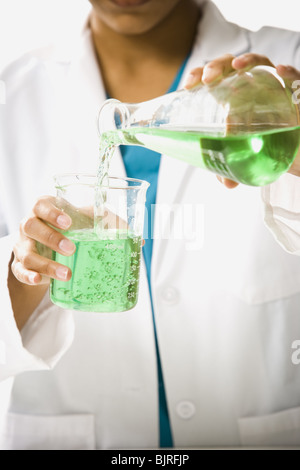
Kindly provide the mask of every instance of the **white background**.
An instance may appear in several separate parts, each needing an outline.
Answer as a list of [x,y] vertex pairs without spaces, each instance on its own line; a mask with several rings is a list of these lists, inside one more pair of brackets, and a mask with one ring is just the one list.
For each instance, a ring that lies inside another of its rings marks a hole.
[[[26,51],[49,43],[56,36],[62,34],[72,34],[78,30],[89,10],[89,0],[0,0],[0,69],[16,57]],[[278,0],[214,0],[226,18],[250,29],[256,30],[263,25],[271,25],[296,30],[300,30],[300,0]]]

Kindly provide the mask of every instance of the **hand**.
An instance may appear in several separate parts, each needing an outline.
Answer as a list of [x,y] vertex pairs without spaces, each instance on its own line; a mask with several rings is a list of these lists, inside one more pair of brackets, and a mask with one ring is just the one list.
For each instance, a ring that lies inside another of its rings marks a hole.
[[51,278],[67,281],[71,278],[71,272],[69,268],[52,261],[51,256],[52,250],[64,255],[68,256],[73,254],[76,246],[55,228],[65,230],[71,226],[72,222],[71,218],[61,210],[56,207],[54,197],[41,197],[36,203],[29,217],[23,220],[20,226],[19,234],[19,238],[14,248],[14,258],[10,268],[17,280],[24,284],[33,285],[49,284]]
[[[94,226],[94,207],[77,208],[73,206],[65,200],[61,199],[58,208],[54,197],[47,196],[38,199],[29,217],[24,219],[20,226],[19,239],[14,248],[14,257],[11,267],[13,274],[20,282],[30,285],[36,285],[49,284],[51,278],[66,281],[70,280],[72,274],[69,268],[52,260],[52,250],[66,256],[72,255],[75,251],[75,246],[73,242],[64,236],[61,232],[55,229],[66,230],[92,229]],[[106,209],[101,216],[101,225],[103,229],[127,229],[129,224],[117,215]]]
[[[72,255],[76,248],[72,241],[65,237],[59,230],[94,228],[94,210],[90,206],[79,210],[64,200],[60,200],[60,207],[57,207],[55,197],[46,196],[38,199],[29,217],[25,218],[20,226],[19,238],[13,250],[13,254],[8,275],[8,285],[12,306],[17,327],[21,330],[46,293],[51,278],[63,281],[69,281],[72,275],[70,268],[52,260],[52,250],[66,256]],[[105,209],[100,221],[104,229],[115,228],[128,228],[127,223],[119,217]]]
[[[260,55],[251,53],[247,53],[238,57],[235,57],[229,54],[216,59],[208,63],[203,67],[196,68],[191,71],[187,79],[185,87],[188,89],[193,87],[201,82],[208,85],[217,83],[234,71],[245,71],[259,65],[265,65],[275,67],[279,75],[286,80],[290,81],[291,85],[294,80],[300,80],[300,71],[298,71],[294,68],[289,66],[279,65],[276,67],[267,57]],[[289,172],[300,177],[300,150]],[[238,186],[238,183],[229,179],[217,176],[218,180],[222,182],[227,188],[234,188]]]
[[41,197],[36,203],[29,217],[23,220],[20,226],[19,233],[19,238],[14,248],[9,268],[7,282],[14,316],[17,327],[21,330],[42,300],[47,290],[51,278],[67,281],[71,278],[71,271],[65,266],[58,264],[51,260],[53,250],[57,251],[65,255],[71,255],[75,250],[75,245],[56,229],[67,229],[71,226],[72,222],[71,218],[55,206],[55,198],[51,197]]

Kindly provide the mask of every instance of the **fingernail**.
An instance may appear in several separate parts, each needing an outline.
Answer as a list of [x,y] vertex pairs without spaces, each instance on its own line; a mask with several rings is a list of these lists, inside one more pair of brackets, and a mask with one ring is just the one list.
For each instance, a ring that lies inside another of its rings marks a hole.
[[207,78],[208,80],[211,74],[211,71],[208,69],[204,69],[204,71],[202,77],[202,81],[205,82],[207,81]]
[[202,81],[205,83],[211,83],[218,79],[222,76],[222,73],[218,72],[218,71],[211,68],[207,68],[203,70],[205,71],[204,72],[202,77]]
[[76,247],[75,246],[71,241],[65,238],[60,241],[59,245],[58,245],[60,250],[67,254],[73,254],[75,250]]
[[253,56],[252,56],[247,53],[242,55],[241,55],[237,57],[232,61],[243,61],[244,63],[253,62],[254,59]]
[[197,84],[199,81],[195,75],[191,74],[189,74],[185,82],[185,88],[190,88]]
[[36,273],[30,273],[28,276],[29,282],[32,284],[36,284],[36,275],[37,277]]
[[68,268],[66,267],[61,267],[63,266],[56,268],[56,275],[58,279],[62,280],[66,280],[68,276]]
[[56,220],[58,225],[62,228],[65,229],[69,227],[71,223],[71,220],[69,216],[65,215],[59,215]]

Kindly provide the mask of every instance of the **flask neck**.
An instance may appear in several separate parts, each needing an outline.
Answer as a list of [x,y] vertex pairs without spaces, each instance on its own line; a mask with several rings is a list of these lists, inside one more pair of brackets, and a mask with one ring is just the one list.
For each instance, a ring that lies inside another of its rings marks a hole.
[[210,133],[215,132],[219,133],[224,131],[224,125],[226,117],[226,111],[224,107],[220,107],[213,93],[209,92],[206,86],[200,85],[190,90],[182,89],[159,97],[151,100],[139,103],[123,103],[114,99],[107,100],[100,110],[98,118],[98,128],[100,135],[106,134],[119,133],[135,128],[157,128],[185,130],[192,130],[196,128],[201,130],[208,129]]
[[180,103],[182,97],[189,92],[186,90],[178,90],[151,100],[138,103],[124,103],[114,99],[110,99],[106,101],[100,110],[98,118],[98,129],[100,134],[107,132],[119,130],[121,131],[126,130],[132,127],[157,127],[161,125],[168,124],[170,120],[170,111]]
[[98,130],[100,135],[110,132],[118,130],[122,130],[130,127],[130,118],[131,114],[130,105],[123,103],[118,100],[114,99],[108,99],[103,105],[100,110],[98,117]]

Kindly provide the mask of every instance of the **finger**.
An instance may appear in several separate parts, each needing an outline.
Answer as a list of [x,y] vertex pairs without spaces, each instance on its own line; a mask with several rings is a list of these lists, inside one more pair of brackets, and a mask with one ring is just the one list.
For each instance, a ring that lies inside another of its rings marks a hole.
[[200,83],[201,83],[202,79],[203,71],[203,67],[199,67],[190,71],[188,76],[185,82],[184,88],[189,89],[195,86]]
[[226,178],[224,178],[223,183],[225,187],[229,189],[233,189],[237,187],[240,184],[236,182]]
[[66,281],[70,280],[72,273],[68,267],[43,257],[39,254],[25,251],[21,249],[17,248],[15,250],[15,259],[12,265],[13,272],[18,279],[29,284],[33,284],[48,283],[50,278],[57,279],[57,280]]
[[72,219],[65,213],[59,209],[55,205],[55,198],[47,196],[38,199],[33,209],[33,214],[37,217],[58,228],[65,230],[70,227],[72,223]]
[[237,187],[240,184],[236,182],[235,181],[222,177],[218,175],[217,174],[217,178],[226,188],[231,189],[233,189]]
[[288,65],[283,65],[281,64],[276,67],[278,74],[284,78],[296,79],[300,79],[300,71],[293,67]]
[[232,62],[234,58],[231,54],[227,54],[206,64],[203,70],[202,82],[206,84],[210,84],[220,80],[231,73],[234,69],[232,65]]
[[247,70],[259,65],[264,65],[268,66],[275,67],[273,63],[265,56],[257,54],[250,53],[246,53],[233,59],[232,64],[233,68],[237,70]]
[[22,223],[21,228],[21,232],[26,236],[38,242],[59,253],[67,256],[72,255],[75,251],[76,248],[73,242],[67,238],[61,233],[57,231],[43,222],[43,221],[36,217],[29,217]]
[[14,246],[13,251],[13,260],[11,265],[11,269],[14,275],[20,282],[31,285],[36,285],[40,284],[49,283],[49,279],[45,280],[42,275],[36,272],[27,269],[23,267],[22,263],[18,260],[18,255],[21,251],[28,252],[37,253],[36,246],[34,241],[22,235],[20,241]]
[[299,88],[299,84],[298,80],[300,80],[300,71],[293,67],[291,66],[279,65],[275,68],[280,77],[281,76],[290,87],[294,89]]
[[11,269],[16,279],[22,283],[29,285],[36,285],[47,284],[51,281],[50,280],[49,278],[45,278],[40,274],[36,272],[27,269],[23,267],[22,263],[15,257],[11,265]]

